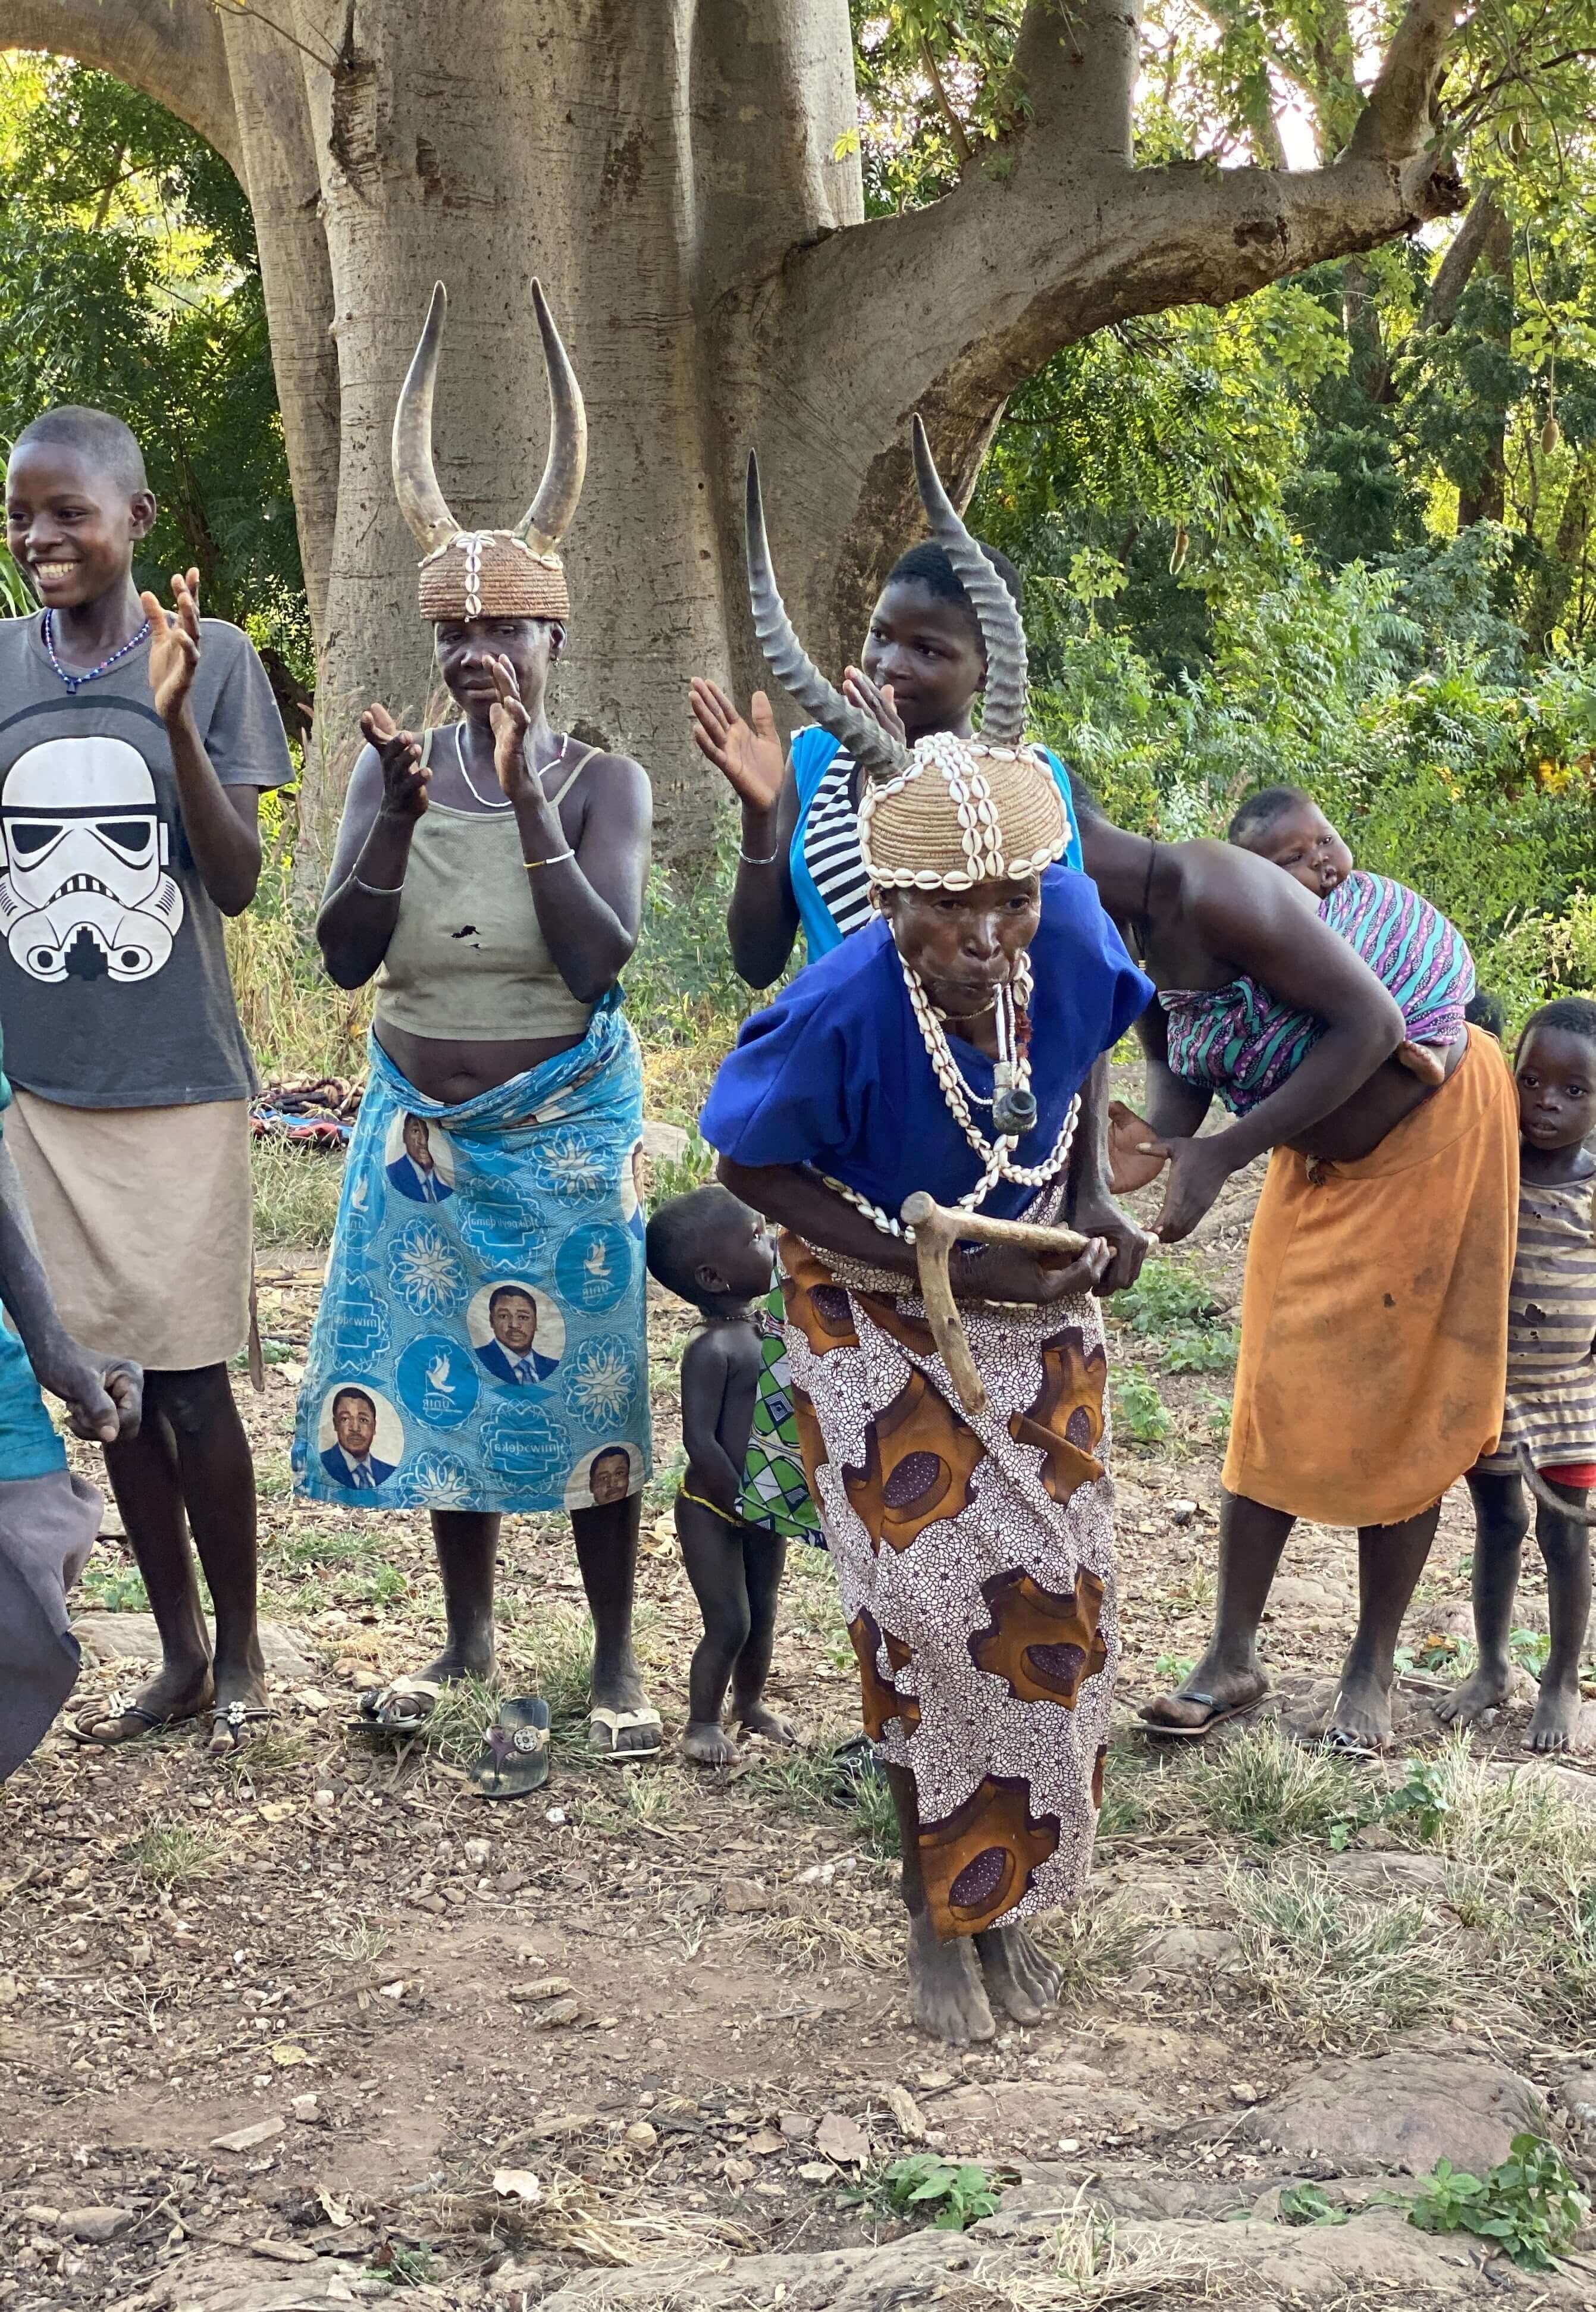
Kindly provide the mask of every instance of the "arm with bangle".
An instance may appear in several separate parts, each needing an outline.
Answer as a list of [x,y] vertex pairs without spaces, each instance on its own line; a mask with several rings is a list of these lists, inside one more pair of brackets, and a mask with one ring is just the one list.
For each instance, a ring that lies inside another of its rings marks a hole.
[[530,718],[508,659],[489,659],[498,696],[492,711],[497,776],[513,811],[534,909],[550,954],[573,996],[595,1004],[611,989],[634,951],[641,930],[649,862],[651,801],[647,774],[629,758],[606,754],[589,765],[581,798],[570,806],[580,814],[576,844],[567,835],[559,807],[545,792],[543,775],[528,754]]
[[396,925],[414,828],[427,807],[430,770],[416,736],[394,725],[385,708],[376,705],[361,718],[367,741],[352,775],[328,880],[316,928],[327,970],[336,985],[352,989],[365,985],[381,966]]
[[778,980],[790,957],[800,921],[789,867],[789,849],[798,813],[797,782],[783,753],[768,698],[763,691],[754,694],[749,721],[741,716],[729,696],[714,683],[695,678],[690,688],[695,744],[731,785],[742,807],[738,868],[728,915],[728,935],[736,970],[746,985],[760,990]]

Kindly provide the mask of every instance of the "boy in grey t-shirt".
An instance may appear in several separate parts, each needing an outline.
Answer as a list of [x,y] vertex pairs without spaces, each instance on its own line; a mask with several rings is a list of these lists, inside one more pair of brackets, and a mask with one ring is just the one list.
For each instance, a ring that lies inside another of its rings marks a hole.
[[[251,1257],[248,1104],[255,1083],[227,973],[222,919],[249,906],[259,876],[258,794],[292,775],[266,671],[242,632],[197,614],[197,571],[173,579],[174,617],[133,584],[133,557],[156,515],[135,437],[107,412],[69,407],[44,413],[17,436],[6,475],[7,543],[44,604],[41,616],[0,624],[0,1014],[13,1092],[6,1138],[22,1171],[51,1286],[70,1331],[146,1369],[144,1428],[106,1447],[107,1469],[163,1642],[161,1669],[135,1696],[86,1713],[74,1730],[103,1747],[208,1711],[214,1750],[237,1745],[267,1703],[256,1620],[256,1511],[253,1466],[225,1369],[247,1338]],[[199,1605],[190,1534],[215,1606],[214,1650]]]

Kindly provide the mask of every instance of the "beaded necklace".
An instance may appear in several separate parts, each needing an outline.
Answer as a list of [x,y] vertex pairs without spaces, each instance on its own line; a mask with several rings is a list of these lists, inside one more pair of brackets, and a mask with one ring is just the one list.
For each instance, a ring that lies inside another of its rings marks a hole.
[[41,636],[51,667],[71,695],[106,673],[143,643],[151,633],[151,621],[146,617],[134,635],[94,668],[80,674],[69,673],[59,661],[53,642],[54,610],[47,608],[42,614]]
[[[900,957],[900,966],[914,1014],[945,1103],[982,1165],[982,1174],[972,1189],[957,1199],[954,1210],[976,1210],[999,1180],[1038,1188],[1055,1179],[1068,1157],[1079,1110],[1079,1094],[1071,1100],[1052,1150],[1041,1165],[1021,1166],[1012,1161],[1017,1137],[1001,1134],[990,1140],[972,1119],[971,1101],[990,1107],[994,1103],[973,1091],[964,1080],[936,1007],[931,1004],[918,974]],[[1015,1089],[1029,1090],[1030,1064],[1016,1026],[1028,1012],[1033,985],[1029,958],[1020,957],[1011,986],[999,992],[999,1010],[1008,1009],[1009,1034],[999,1041],[1011,1052]],[[914,1231],[864,1195],[828,1175],[821,1175],[823,1184],[868,1217],[880,1232],[914,1242]]]

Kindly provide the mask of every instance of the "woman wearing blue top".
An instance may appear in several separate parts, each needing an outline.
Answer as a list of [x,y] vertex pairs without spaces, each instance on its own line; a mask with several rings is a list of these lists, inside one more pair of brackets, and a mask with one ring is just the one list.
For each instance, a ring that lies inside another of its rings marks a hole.
[[742,1031],[701,1117],[727,1187],[781,1225],[786,1336],[798,1430],[860,1670],[864,1721],[890,1784],[901,1831],[912,2010],[921,2027],[956,2044],[993,2036],[997,2018],[1035,2022],[1057,1997],[1058,1976],[1019,1922],[1078,1896],[1091,1861],[1117,1642],[1100,1293],[1112,1257],[1100,1236],[1071,1260],[1010,1244],[955,1257],[950,1272],[986,1404],[965,1413],[914,1290],[914,1253],[897,1216],[908,1194],[925,1189],[943,1205],[1048,1223],[1068,1210],[1082,1171],[1079,1086],[1151,995],[1086,879],[1060,866],[1068,828],[1057,785],[1024,741],[1025,648],[1017,614],[942,492],[917,424],[916,462],[935,528],[968,586],[990,643],[990,692],[981,740],[935,733],[911,749],[830,689],[802,654],[775,592],[752,474],[748,541],[755,625],[773,669],[804,705],[854,744],[869,780],[860,809],[860,850],[878,914],[808,968]]
[[[815,725],[796,733],[786,770],[768,696],[756,691],[747,721],[719,686],[695,679],[691,692],[696,744],[741,799],[742,829],[737,874],[727,920],[734,966],[747,985],[759,990],[774,984],[787,967],[800,928],[812,962],[871,919],[870,889],[859,849],[859,814],[866,775],[850,750],[828,730]],[[930,541],[910,549],[894,565],[871,614],[859,668],[846,670],[843,696],[868,711],[878,696],[889,702],[910,745],[938,731],[970,738],[974,704],[987,687],[987,661],[976,612],[943,547]],[[1063,799],[1068,824],[1064,863],[1077,870],[1083,865],[1067,774],[1056,757],[1041,749]],[[1019,574],[1006,556],[981,547],[1016,605],[1022,597]]]

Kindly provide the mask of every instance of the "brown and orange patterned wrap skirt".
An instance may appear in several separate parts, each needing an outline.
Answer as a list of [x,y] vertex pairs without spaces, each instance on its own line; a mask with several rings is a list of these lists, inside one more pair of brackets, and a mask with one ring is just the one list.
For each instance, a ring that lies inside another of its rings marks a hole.
[[865,1726],[884,1762],[913,1773],[921,1826],[920,1858],[934,1926],[946,1938],[1070,1903],[1080,1892],[1091,1862],[1118,1647],[1104,1387],[1107,1364],[1098,1303],[1086,1298],[1043,1309],[966,1310],[965,1328],[990,1399],[981,1416],[964,1415],[917,1297],[850,1283],[791,1233],[780,1245],[793,1390],[808,1482],[822,1518],[861,1674]]

